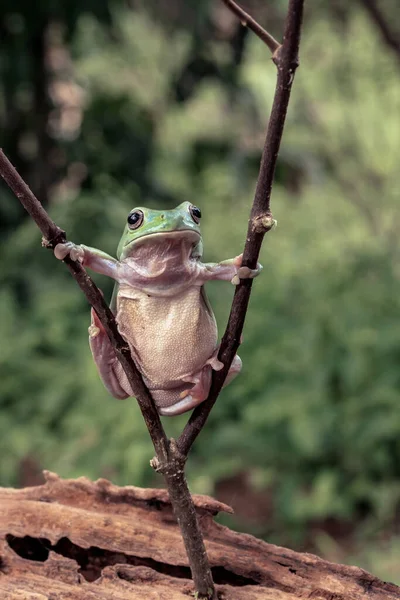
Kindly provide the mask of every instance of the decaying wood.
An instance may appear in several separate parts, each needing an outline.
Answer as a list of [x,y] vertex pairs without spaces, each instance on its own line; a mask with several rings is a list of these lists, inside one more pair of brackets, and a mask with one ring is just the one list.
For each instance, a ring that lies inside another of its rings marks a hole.
[[[165,490],[118,487],[103,479],[93,482],[87,479],[63,480],[54,474],[45,472],[46,482],[43,486],[21,489],[0,489],[0,599],[5,600],[184,600],[191,596],[192,586],[185,549]],[[360,568],[333,564],[309,554],[302,554],[266,543],[251,536],[234,532],[214,522],[213,518],[220,511],[232,512],[231,508],[207,496],[194,496],[194,502],[206,543],[207,550],[220,600],[293,600],[297,599],[330,600],[400,600],[400,588],[390,583],[385,583]]]

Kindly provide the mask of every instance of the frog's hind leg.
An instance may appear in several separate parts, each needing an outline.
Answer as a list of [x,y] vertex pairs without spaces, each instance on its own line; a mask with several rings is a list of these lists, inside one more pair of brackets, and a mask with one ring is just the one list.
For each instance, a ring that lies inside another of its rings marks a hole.
[[242,361],[238,355],[235,355],[223,385],[224,388],[227,385],[238,375],[242,368]]
[[[171,406],[159,408],[159,413],[164,416],[173,416],[181,414],[194,408],[207,398],[210,390],[212,375],[212,370],[219,370],[223,368],[223,364],[217,359],[217,351],[213,356],[206,364],[200,372],[187,379],[182,380],[195,384],[179,394],[180,400]],[[224,386],[230,383],[241,370],[242,364],[240,357],[236,354],[224,382]]]
[[106,388],[115,398],[124,399],[132,395],[132,391],[124,371],[115,354],[114,350],[104,329],[95,311],[91,309],[91,324],[89,328],[89,342],[93,357],[97,367],[100,376]]
[[211,384],[212,370],[211,364],[206,364],[201,371],[187,378],[182,379],[182,383],[191,384],[186,387],[184,384],[181,388],[186,388],[177,395],[177,401],[170,406],[164,407],[158,407],[159,413],[164,416],[173,416],[181,414],[192,409],[202,402],[207,398]]

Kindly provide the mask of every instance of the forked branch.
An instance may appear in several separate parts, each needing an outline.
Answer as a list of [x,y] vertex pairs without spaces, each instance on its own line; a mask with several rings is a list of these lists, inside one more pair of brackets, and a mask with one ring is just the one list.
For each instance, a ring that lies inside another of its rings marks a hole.
[[[180,526],[198,598],[215,599],[216,594],[202,536],[199,528],[193,503],[185,480],[184,469],[185,460],[194,441],[204,425],[221,389],[239,344],[251,292],[252,280],[242,280],[236,289],[227,327],[221,343],[219,358],[224,364],[224,369],[213,374],[213,381],[208,399],[194,411],[178,441],[168,440],[153,400],[132,359],[129,347],[118,331],[114,317],[96,286],[79,263],[68,258],[64,261],[97,314],[114,348],[117,357],[122,365],[137,399],[156,451],[157,458],[151,462],[155,468],[163,473],[178,522]],[[271,229],[274,223],[270,210],[270,197],[276,162],[282,136],[294,73],[298,64],[298,52],[304,0],[290,0],[285,24],[284,39],[282,46],[253,19],[231,0],[222,1],[255,33],[265,42],[274,54],[274,61],[278,69],[277,84],[264,147],[254,201],[251,211],[242,265],[255,268],[265,233]],[[45,247],[53,248],[66,240],[65,232],[56,226],[7,158],[0,149],[0,174],[35,221],[43,234]]]

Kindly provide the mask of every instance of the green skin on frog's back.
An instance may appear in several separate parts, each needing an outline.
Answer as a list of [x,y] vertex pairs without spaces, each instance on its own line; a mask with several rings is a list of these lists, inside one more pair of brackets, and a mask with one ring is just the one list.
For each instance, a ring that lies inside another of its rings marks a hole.
[[[128,343],[133,357],[154,400],[161,415],[178,415],[193,408],[207,398],[211,383],[212,369],[219,370],[223,365],[217,358],[218,350],[216,321],[203,289],[205,282],[214,279],[229,280],[236,284],[243,278],[254,277],[261,271],[261,265],[253,270],[241,266],[241,256],[218,263],[202,263],[202,239],[199,226],[201,211],[187,201],[172,210],[154,210],[143,207],[132,209],[118,247],[116,259],[96,249],[70,242],[57,245],[54,255],[61,260],[68,256],[97,272],[110,276],[116,281],[111,307],[116,317],[119,330]],[[93,356],[104,385],[113,396],[122,399],[133,395],[133,391],[96,314],[92,309],[92,321],[89,331],[89,341]],[[241,369],[241,359],[236,355],[224,384],[229,383]]]

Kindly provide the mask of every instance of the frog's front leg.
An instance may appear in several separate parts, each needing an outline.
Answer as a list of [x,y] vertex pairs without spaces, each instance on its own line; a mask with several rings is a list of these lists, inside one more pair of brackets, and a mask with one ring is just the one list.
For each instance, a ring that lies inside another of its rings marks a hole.
[[[193,386],[184,391],[180,395],[180,400],[171,406],[158,408],[159,412],[162,416],[174,416],[179,415],[194,408],[202,402],[208,397],[210,389],[212,376],[212,370],[221,370],[224,366],[217,358],[218,348],[215,353],[207,362],[201,371],[190,377],[184,379],[183,381],[194,384]],[[235,355],[232,363],[225,380],[224,387],[232,381],[240,371],[242,367],[242,362],[239,356]]]
[[88,267],[98,273],[106,275],[114,279],[118,280],[118,268],[120,264],[119,261],[107,254],[95,248],[91,248],[84,245],[77,245],[72,242],[67,242],[62,244],[58,244],[54,250],[54,255],[60,260],[64,260],[68,255],[73,260],[79,261],[83,266]]
[[199,266],[200,270],[199,277],[202,282],[209,280],[225,280],[230,281],[235,285],[239,284],[241,279],[253,278],[259,275],[263,267],[260,263],[257,263],[256,269],[251,269],[242,265],[242,259],[243,255],[242,254],[232,259],[228,259],[219,263],[200,263]]

